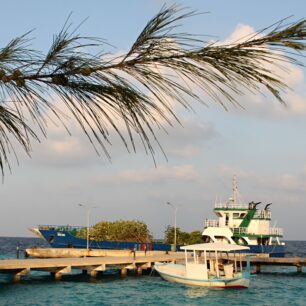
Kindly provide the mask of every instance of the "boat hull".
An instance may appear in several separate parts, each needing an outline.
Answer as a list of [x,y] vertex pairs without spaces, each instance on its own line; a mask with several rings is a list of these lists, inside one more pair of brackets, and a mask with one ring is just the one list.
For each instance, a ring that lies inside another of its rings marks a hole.
[[159,264],[155,265],[155,269],[160,275],[164,279],[168,281],[182,284],[186,285],[203,287],[226,288],[249,288],[250,279],[246,276],[241,278],[225,279],[213,279],[209,280],[201,279],[195,279],[189,278],[179,273],[176,274],[167,272],[163,268],[166,264],[157,265]]
[[266,254],[270,256],[268,257],[285,257],[285,245],[246,245],[250,248],[249,253],[262,254]]
[[[49,244],[53,248],[87,248],[87,239],[77,237],[73,235],[68,231],[50,228],[48,229],[39,229],[39,236],[44,238]],[[133,250],[134,248],[137,250],[143,250],[145,249],[149,251],[151,250],[160,251],[171,251],[172,246],[170,244],[156,243],[143,243],[137,242],[115,241],[98,241],[90,239],[89,242],[89,249],[110,249],[121,250],[128,249]],[[179,244],[176,249],[179,250]]]

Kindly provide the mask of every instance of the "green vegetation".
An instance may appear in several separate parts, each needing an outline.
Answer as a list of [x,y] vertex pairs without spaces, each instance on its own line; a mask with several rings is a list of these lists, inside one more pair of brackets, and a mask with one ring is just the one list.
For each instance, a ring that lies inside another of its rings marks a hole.
[[[177,244],[190,244],[203,243],[202,235],[202,231],[193,231],[189,233],[187,232],[182,231],[180,228],[176,228],[176,238]],[[174,227],[169,225],[168,226],[165,231],[165,235],[164,239],[165,243],[173,244],[174,242]]]
[[[147,226],[144,222],[133,220],[120,220],[112,222],[106,221],[102,221],[95,224],[93,228],[90,229],[90,238],[99,241],[107,240],[110,241],[123,241],[140,242],[147,243],[151,242],[152,236]],[[85,228],[78,231],[77,236],[82,238],[86,238],[87,233],[87,229]]]
[[[67,119],[73,118],[83,131],[99,154],[99,150],[109,158],[108,145],[112,143],[112,130],[117,133],[128,151],[136,151],[135,139],[140,139],[146,150],[154,156],[155,152],[153,144],[159,145],[154,129],[163,129],[173,125],[173,121],[180,122],[175,110],[180,108],[170,106],[169,100],[174,101],[187,109],[192,109],[192,101],[206,102],[203,97],[209,96],[227,110],[228,105],[240,106],[235,96],[246,94],[255,94],[266,91],[282,103],[281,92],[287,88],[286,81],[274,72],[285,63],[303,65],[296,59],[305,51],[306,19],[291,23],[286,19],[256,33],[235,42],[224,44],[204,41],[203,36],[186,33],[178,29],[185,19],[194,16],[196,12],[186,10],[174,5],[169,7],[164,6],[160,12],[149,21],[129,50],[121,56],[115,55],[111,56],[103,39],[80,36],[77,28],[73,30],[68,20],[58,35],[54,36],[53,42],[46,54],[32,48],[29,33],[13,39],[0,49],[0,167],[3,176],[5,164],[10,167],[9,156],[16,153],[14,148],[18,143],[27,154],[31,153],[32,141],[40,141],[40,131],[45,137],[51,120],[61,124],[67,129]],[[94,51],[89,51],[89,47],[95,47]]]
[[[153,237],[149,230],[147,225],[144,222],[135,220],[118,220],[113,222],[107,221],[103,221],[99,222],[93,226],[90,230],[90,238],[98,241],[108,240],[106,241],[125,241],[136,242],[149,243],[153,241]],[[202,235],[202,231],[193,231],[189,233],[183,231],[179,228],[176,229],[177,240],[177,244],[190,244],[203,243]],[[166,229],[165,232],[164,242],[170,244],[174,244],[174,227],[169,225]],[[86,239],[87,235],[87,228],[85,227],[76,232],[75,236]]]

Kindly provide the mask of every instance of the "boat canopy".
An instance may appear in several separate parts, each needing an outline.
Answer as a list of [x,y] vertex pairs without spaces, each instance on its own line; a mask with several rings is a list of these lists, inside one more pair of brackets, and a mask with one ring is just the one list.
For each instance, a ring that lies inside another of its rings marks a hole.
[[200,244],[196,244],[184,246],[181,247],[182,250],[199,251],[214,251],[225,252],[238,251],[249,250],[249,247],[245,246],[229,244],[225,243],[204,243]]

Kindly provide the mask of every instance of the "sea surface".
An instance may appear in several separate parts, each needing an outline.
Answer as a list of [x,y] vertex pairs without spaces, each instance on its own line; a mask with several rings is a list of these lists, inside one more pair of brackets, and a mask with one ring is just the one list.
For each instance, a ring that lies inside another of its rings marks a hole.
[[[23,277],[20,283],[14,284],[9,276],[0,274],[0,306],[29,305],[39,305],[43,306],[56,305],[76,305],[80,306],[87,305],[216,305],[220,306],[231,305],[275,305],[279,306],[286,305],[292,306],[297,305],[306,306],[306,268],[304,267],[303,273],[297,273],[295,267],[262,267],[262,273],[252,277],[250,287],[246,289],[213,289],[190,287],[164,281],[155,273],[139,276],[132,274],[123,278],[115,271],[111,271],[98,277],[94,280],[87,276],[78,274],[64,275],[61,281],[54,281],[49,274],[41,272],[31,272],[30,276]],[[22,259],[24,249],[30,247],[48,247],[42,239],[34,238],[16,238],[0,237],[0,259],[16,258],[16,246],[20,247],[20,255]],[[287,248],[288,256],[306,256],[306,241],[287,241]]]

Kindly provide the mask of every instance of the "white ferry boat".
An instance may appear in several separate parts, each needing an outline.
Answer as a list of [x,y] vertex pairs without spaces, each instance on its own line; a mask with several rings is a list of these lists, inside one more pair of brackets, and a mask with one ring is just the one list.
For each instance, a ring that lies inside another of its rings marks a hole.
[[[250,253],[260,253],[269,255],[271,257],[285,257],[285,243],[281,242],[281,238],[283,237],[283,229],[270,226],[271,218],[270,207],[272,203],[265,204],[265,205],[260,202],[254,203],[256,202],[245,203],[241,200],[241,196],[238,190],[235,175],[233,181],[233,195],[224,203],[216,201],[214,209],[215,214],[218,216],[219,220],[206,219],[204,225],[203,238],[205,243],[212,243],[221,242],[231,244],[235,244],[248,246],[250,249]],[[264,205],[263,209],[259,209],[260,205]]]

